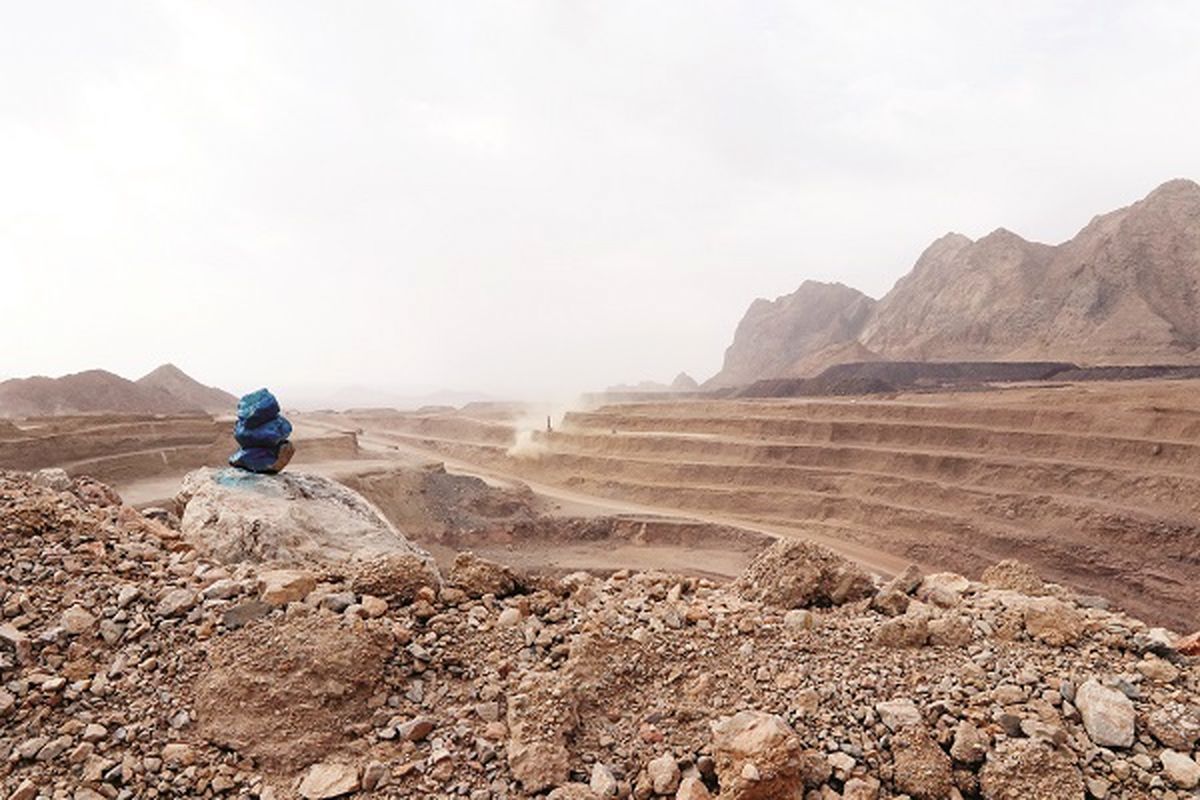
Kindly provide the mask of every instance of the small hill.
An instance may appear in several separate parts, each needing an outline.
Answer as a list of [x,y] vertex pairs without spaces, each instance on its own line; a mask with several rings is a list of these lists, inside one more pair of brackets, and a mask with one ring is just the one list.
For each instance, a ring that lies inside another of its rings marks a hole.
[[695,379],[685,372],[680,372],[671,383],[670,388],[672,391],[685,392],[698,390],[699,386]]
[[198,405],[180,399],[160,389],[139,384],[103,370],[91,370],[56,378],[38,376],[22,379],[12,379],[0,383],[0,415],[8,417],[106,413],[156,414],[198,412],[202,410]]
[[210,413],[230,412],[236,409],[239,398],[218,388],[203,385],[189,376],[173,364],[167,363],[135,381],[141,387],[163,392],[189,407],[197,408]]
[[1190,180],[1172,180],[1133,205],[1097,217],[1069,241],[1055,246],[1028,241],[1003,227],[976,241],[955,232],[934,241],[886,296],[877,302],[846,286],[806,281],[796,292],[771,302],[756,299],[739,325],[721,371],[706,386],[742,385],[763,379],[813,376],[831,364],[875,360],[922,361],[1066,361],[1089,365],[1200,363],[1200,185]]

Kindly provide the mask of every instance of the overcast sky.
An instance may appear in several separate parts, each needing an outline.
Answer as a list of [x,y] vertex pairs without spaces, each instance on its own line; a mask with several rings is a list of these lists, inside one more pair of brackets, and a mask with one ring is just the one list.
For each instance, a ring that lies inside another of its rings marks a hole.
[[1000,226],[1048,243],[1068,238],[1095,214],[1128,204],[1171,177],[1200,178],[1200,8],[1194,2],[643,2],[147,2],[3,2],[0,22],[0,375],[57,374],[101,366],[133,378],[165,360],[234,391],[269,386],[369,384],[383,388],[453,388],[532,397],[689,372],[702,381],[716,371],[737,322],[753,297],[787,294],[807,278],[841,281],[879,297],[932,239],[952,229],[976,238]]

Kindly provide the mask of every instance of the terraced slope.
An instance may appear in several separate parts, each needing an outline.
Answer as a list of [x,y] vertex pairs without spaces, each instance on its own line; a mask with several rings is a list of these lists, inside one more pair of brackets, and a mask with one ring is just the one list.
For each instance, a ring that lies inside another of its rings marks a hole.
[[1017,557],[1035,564],[1045,575],[1106,597],[1144,617],[1188,629],[1199,626],[1200,566],[1200,414],[1191,399],[1200,387],[1191,382],[1147,385],[1134,383],[863,401],[670,402],[617,405],[569,415],[554,433],[533,432],[531,442],[515,449],[512,419],[401,415],[374,423],[393,441],[596,495],[763,525],[787,535],[811,532],[900,555],[928,566],[975,574],[1000,558]]

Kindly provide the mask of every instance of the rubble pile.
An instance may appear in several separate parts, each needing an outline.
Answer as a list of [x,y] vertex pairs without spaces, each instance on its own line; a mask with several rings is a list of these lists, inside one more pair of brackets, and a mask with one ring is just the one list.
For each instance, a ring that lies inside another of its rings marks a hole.
[[145,518],[93,484],[0,472],[0,797],[20,800],[126,798],[470,798],[798,800],[1148,798],[1192,798],[1199,784],[1200,696],[1195,660],[1178,639],[1010,564],[991,572],[989,583],[910,571],[880,587],[829,552],[807,545],[772,548],[734,585],[653,572],[530,578],[464,553],[444,574],[413,552],[325,561],[216,563],[167,526]]

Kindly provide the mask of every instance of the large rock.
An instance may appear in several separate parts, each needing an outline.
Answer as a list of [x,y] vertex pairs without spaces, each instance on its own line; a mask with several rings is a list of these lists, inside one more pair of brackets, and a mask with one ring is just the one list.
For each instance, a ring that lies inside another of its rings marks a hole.
[[1084,781],[1079,769],[1073,763],[1069,751],[1053,748],[1044,743],[1028,739],[1011,739],[1003,742],[988,755],[987,763],[980,772],[980,789],[985,800],[1082,800],[1085,795]]
[[1164,772],[1172,784],[1182,789],[1195,789],[1200,782],[1200,766],[1190,756],[1171,750],[1164,750],[1160,757]]
[[1086,730],[1092,741],[1099,746],[1127,748],[1133,744],[1135,728],[1135,709],[1129,698],[1120,691],[1103,686],[1093,679],[1086,682],[1077,690],[1075,700]]
[[999,562],[986,569],[982,575],[982,582],[994,588],[1012,590],[1028,595],[1040,595],[1045,593],[1045,586],[1042,580],[1029,564],[1017,560],[1009,559]]
[[918,800],[941,800],[949,795],[953,784],[952,766],[950,758],[937,744],[923,727],[912,726],[901,729],[892,739],[892,747],[894,762],[894,781],[896,788]]
[[1083,634],[1084,620],[1079,612],[1062,601],[1046,598],[1030,603],[1024,610],[1023,621],[1027,633],[1032,637],[1054,647],[1061,647],[1076,643]]
[[471,552],[460,552],[456,557],[447,577],[447,583],[465,592],[469,597],[478,598],[489,593],[500,598],[513,594],[519,587],[520,583],[515,573],[506,566],[480,558]]
[[321,763],[311,766],[299,788],[299,795],[306,800],[328,800],[348,795],[358,790],[360,785],[358,769],[351,765],[339,763]]
[[825,548],[802,540],[780,539],[756,557],[732,586],[746,600],[758,601],[786,608],[837,605],[871,597],[875,590],[871,577],[855,564]]
[[831,769],[828,763],[820,754],[806,749],[795,731],[779,716],[756,711],[741,711],[733,716],[723,718],[712,724],[713,741],[712,747],[723,800],[799,800],[804,797],[806,787],[817,788],[830,777]]
[[1161,707],[1154,709],[1148,716],[1146,721],[1148,729],[1153,736],[1166,747],[1183,751],[1191,751],[1200,737],[1200,709],[1176,702],[1170,702]]
[[224,563],[275,561],[299,563],[313,559],[340,560],[392,553],[408,553],[429,561],[428,554],[408,541],[364,497],[336,482],[323,477],[304,473],[261,475],[235,469],[216,470],[205,468],[186,475],[176,502],[183,506],[182,533],[198,550]]
[[509,738],[506,749],[510,770],[528,794],[534,794],[560,785],[568,780],[572,759],[565,743],[579,724],[577,701],[573,693],[548,673],[531,673],[522,682],[515,693],[508,697],[507,720]]

